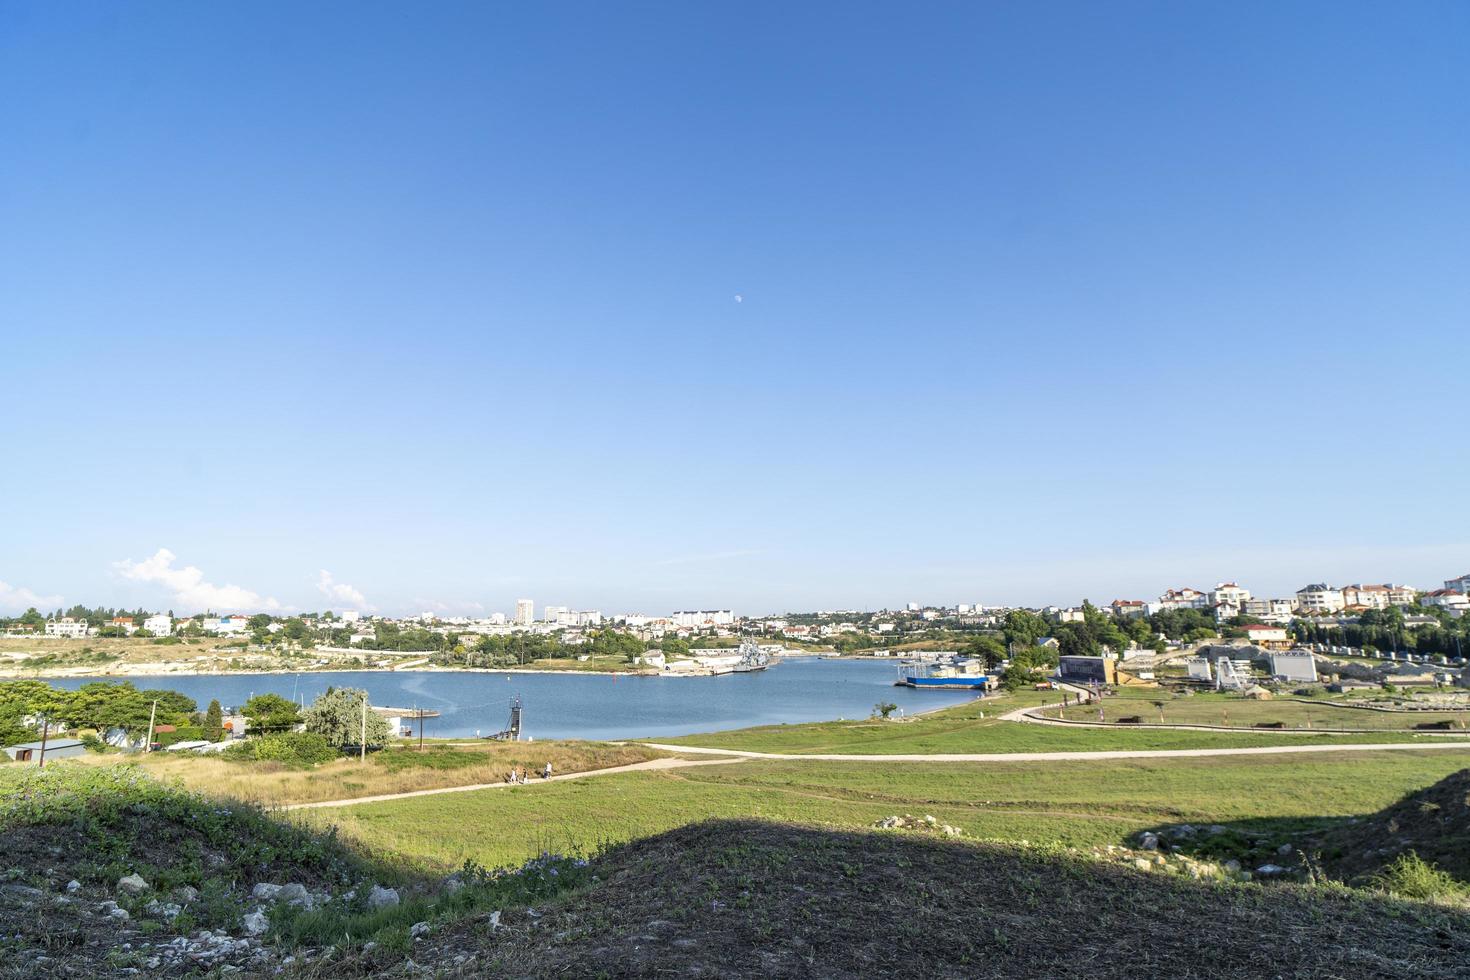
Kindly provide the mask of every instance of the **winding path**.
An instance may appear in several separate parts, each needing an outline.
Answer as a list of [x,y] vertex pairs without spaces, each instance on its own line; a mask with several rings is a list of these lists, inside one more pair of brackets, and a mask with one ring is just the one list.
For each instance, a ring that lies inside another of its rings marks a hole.
[[343,799],[279,805],[276,810],[293,810],[344,807],[360,804],[390,801],[443,794],[543,785],[548,783],[628,772],[671,769],[695,766],[726,764],[741,761],[736,758],[697,760],[670,758],[658,758],[643,762],[552,776],[549,780],[538,778],[523,784],[516,784],[499,781],[494,783],[453,786]]

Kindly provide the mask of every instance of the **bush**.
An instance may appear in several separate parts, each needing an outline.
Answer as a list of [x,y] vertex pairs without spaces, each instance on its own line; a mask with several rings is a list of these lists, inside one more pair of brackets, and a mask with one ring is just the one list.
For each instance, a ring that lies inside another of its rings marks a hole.
[[238,761],[272,761],[294,766],[312,766],[338,758],[340,753],[321,736],[313,733],[300,733],[293,732],[266,735],[249,739],[231,746],[221,753],[222,757]]
[[195,741],[202,740],[204,736],[202,727],[191,725],[183,725],[177,727],[175,731],[155,734],[155,743],[165,746],[184,741]]
[[1375,877],[1372,882],[1382,890],[1396,896],[1423,900],[1430,899],[1460,899],[1466,896],[1466,887],[1447,873],[1424,861],[1413,851],[1409,851],[1398,858]]

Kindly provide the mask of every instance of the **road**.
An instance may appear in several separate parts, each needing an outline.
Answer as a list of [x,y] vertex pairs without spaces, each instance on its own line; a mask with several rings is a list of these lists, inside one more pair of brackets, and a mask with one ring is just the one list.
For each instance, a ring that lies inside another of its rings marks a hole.
[[1428,744],[1406,743],[1353,744],[1162,750],[1056,751],[1042,752],[921,754],[781,754],[646,742],[647,747],[677,752],[752,759],[796,761],[880,762],[884,763],[907,762],[961,763],[992,762],[1083,761],[1089,760],[1183,758],[1337,752],[1457,750],[1470,752],[1470,741]]
[[345,807],[359,804],[390,801],[441,794],[512,788],[518,786],[534,786],[563,781],[630,772],[725,764],[741,761],[735,758],[699,760],[660,758],[638,763],[552,776],[549,780],[536,778],[525,784],[513,784],[502,781],[486,784],[464,785],[344,799],[282,805],[275,809],[292,810]]

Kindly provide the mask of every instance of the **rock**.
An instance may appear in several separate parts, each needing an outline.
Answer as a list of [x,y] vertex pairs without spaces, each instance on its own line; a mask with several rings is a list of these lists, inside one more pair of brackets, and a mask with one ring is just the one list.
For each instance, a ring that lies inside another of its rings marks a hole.
[[1207,827],[1206,830],[1210,835],[1218,835],[1226,832],[1227,828],[1222,825],[1215,824]]
[[1157,835],[1150,832],[1146,832],[1141,836],[1140,847],[1144,850],[1157,850],[1159,845],[1159,839]]
[[259,883],[252,888],[251,897],[259,901],[270,901],[275,899],[278,894],[282,889],[282,886],[270,883]]
[[1277,876],[1285,872],[1285,868],[1275,864],[1268,863],[1260,866],[1256,869],[1256,874],[1267,877]]
[[416,939],[428,934],[431,930],[430,924],[426,921],[421,921],[413,924],[410,928],[410,935],[411,939]]
[[1148,871],[1152,869],[1154,865],[1151,861],[1145,858],[1138,858],[1133,861],[1133,865],[1140,870]]
[[201,895],[196,888],[187,885],[178,887],[173,891],[172,896],[179,903],[186,903],[197,901]]
[[244,933],[249,936],[261,936],[269,929],[269,921],[266,915],[261,910],[255,910],[242,917],[241,928]]
[[442,883],[442,889],[445,894],[452,895],[457,893],[465,887],[464,881],[456,875],[449,875]]
[[79,881],[73,879],[66,884],[65,891],[70,894],[74,894],[81,889],[82,885]]
[[44,894],[41,889],[20,884],[8,884],[0,887],[0,891],[8,894],[27,899],[40,899]]
[[501,912],[497,910],[490,913],[488,921],[492,930],[498,930],[501,926]]
[[1168,829],[1167,833],[1172,837],[1178,839],[1194,837],[1198,831],[1194,826],[1187,824],[1181,824]]
[[166,919],[170,921],[179,915],[182,910],[180,905],[172,903],[164,903],[154,899],[149,901],[144,908],[144,912],[149,915]]
[[149,883],[139,875],[135,873],[124,877],[119,880],[116,887],[118,891],[133,896],[149,889]]
[[1286,843],[1280,846],[1277,850],[1277,854],[1284,857],[1292,854],[1294,849],[1292,844]]
[[275,896],[276,901],[285,902],[291,905],[310,909],[314,904],[312,896],[303,884],[297,883],[290,883],[281,887]]
[[1235,859],[1230,859],[1225,861],[1223,867],[1226,872],[1232,875],[1238,873],[1241,869],[1241,863]]
[[369,892],[367,899],[368,908],[376,910],[398,905],[400,900],[398,893],[395,889],[374,885]]
[[119,907],[107,911],[106,915],[111,918],[121,921],[126,921],[131,918],[127,910]]

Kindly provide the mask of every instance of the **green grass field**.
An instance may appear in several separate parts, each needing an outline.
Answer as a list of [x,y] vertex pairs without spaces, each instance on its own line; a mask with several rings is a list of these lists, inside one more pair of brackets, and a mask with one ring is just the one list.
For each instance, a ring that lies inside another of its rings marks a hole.
[[315,825],[337,824],[343,833],[378,853],[434,868],[450,868],[470,859],[492,866],[516,862],[541,851],[593,850],[605,844],[643,837],[709,817],[759,817],[844,828],[866,827],[893,813],[931,814],[980,838],[1086,845],[1118,843],[1137,830],[1169,822],[1296,821],[1369,813],[1470,764],[1470,748],[1464,752],[1376,753],[1013,764],[785,762],[763,760],[595,778],[537,787],[435,796],[300,814]]
[[[1132,726],[1110,729],[1052,726],[1000,721],[1000,716],[1019,707],[1056,703],[1057,695],[1051,692],[1025,692],[1015,695],[969,703],[900,721],[862,720],[769,726],[654,740],[661,743],[762,752],[797,754],[915,754],[1136,750],[1257,747],[1276,745],[1336,744],[1375,742],[1412,742],[1436,737],[1389,731],[1358,735],[1319,735],[1261,732],[1221,733],[1163,730]],[[1105,702],[1109,717],[1155,710],[1149,704]],[[1236,700],[1230,703],[1229,711],[1259,703]],[[1336,713],[1381,714],[1351,709],[1335,709]],[[1208,710],[1219,711],[1220,701],[1210,701]],[[1076,717],[1096,721],[1096,708],[1089,717],[1084,713]],[[1187,701],[1170,702],[1167,712]]]
[[[1249,728],[1260,723],[1282,722],[1289,728],[1328,728],[1392,730],[1411,730],[1418,724],[1447,722],[1463,732],[1470,724],[1470,711],[1427,711],[1393,712],[1351,707],[1324,701],[1310,702],[1277,699],[1259,701],[1241,698],[1197,697],[1174,699],[1156,694],[1153,698],[1106,698],[1102,705],[1106,721],[1114,721],[1121,716],[1138,716],[1144,725],[1173,724],[1197,724]],[[1098,721],[1098,707],[1089,705],[1046,712],[1071,720]]]

